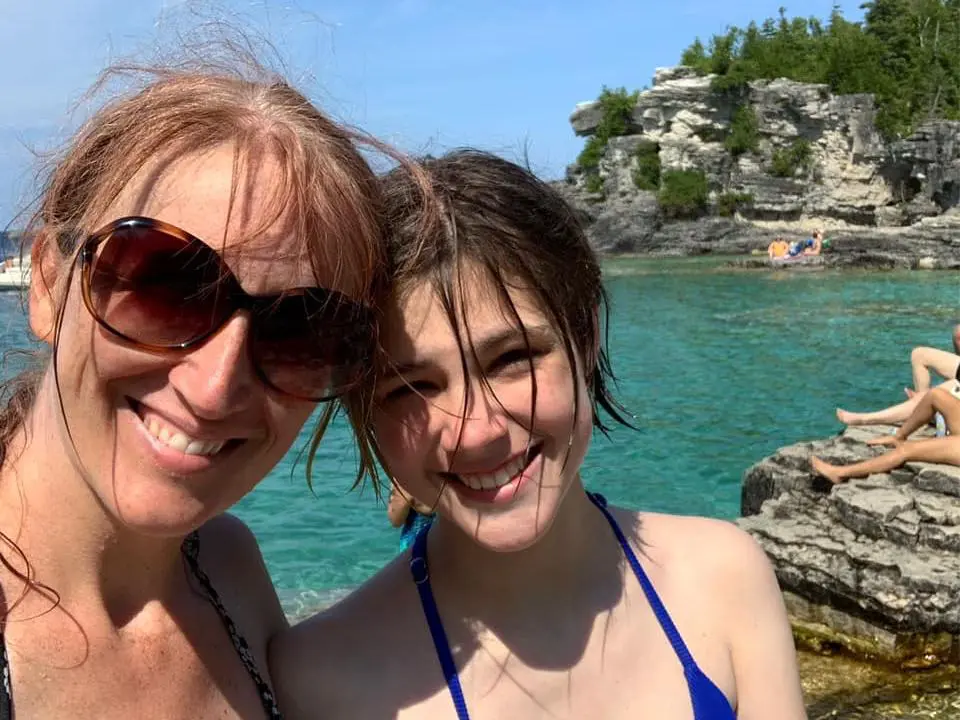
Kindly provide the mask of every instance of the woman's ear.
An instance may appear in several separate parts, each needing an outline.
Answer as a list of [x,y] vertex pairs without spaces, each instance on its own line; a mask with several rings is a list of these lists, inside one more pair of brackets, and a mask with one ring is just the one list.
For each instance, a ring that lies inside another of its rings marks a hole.
[[29,321],[31,330],[36,337],[43,342],[52,345],[54,340],[54,329],[57,312],[55,291],[62,261],[56,242],[51,242],[48,231],[42,230],[36,236],[32,244],[30,253],[31,261],[29,296]]

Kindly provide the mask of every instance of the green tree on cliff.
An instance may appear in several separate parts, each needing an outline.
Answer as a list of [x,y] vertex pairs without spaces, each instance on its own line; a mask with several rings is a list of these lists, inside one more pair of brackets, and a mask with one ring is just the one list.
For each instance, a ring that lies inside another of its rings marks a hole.
[[588,180],[593,188],[599,188],[602,184],[597,176],[599,169],[599,163],[605,151],[608,140],[612,137],[626,134],[630,125],[632,111],[637,102],[638,92],[628,93],[624,87],[612,90],[604,86],[598,99],[601,111],[601,117],[595,132],[587,141],[578,158],[578,165],[589,175]]
[[960,0],[871,0],[863,6],[865,13],[863,23],[847,21],[836,6],[826,24],[816,18],[788,17],[784,9],[779,16],[713,36],[706,45],[698,39],[682,54],[682,61],[703,74],[715,74],[714,89],[721,92],[742,91],[751,80],[783,78],[828,85],[837,94],[865,92],[875,93],[878,104],[878,127],[888,138],[906,134],[918,123],[932,117],[960,118]]

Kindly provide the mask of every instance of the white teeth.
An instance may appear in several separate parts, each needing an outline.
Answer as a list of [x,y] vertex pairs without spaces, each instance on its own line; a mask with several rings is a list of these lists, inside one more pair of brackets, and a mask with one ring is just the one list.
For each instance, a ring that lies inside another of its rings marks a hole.
[[524,469],[528,462],[528,456],[525,454],[494,473],[484,474],[456,475],[459,480],[472,489],[477,490],[492,490],[506,485]]
[[183,453],[191,442],[188,437],[178,432],[171,432],[168,437],[162,439],[168,446]]
[[482,480],[473,476],[464,476],[460,475],[459,478],[462,482],[472,489],[477,490],[482,490],[483,488]]
[[145,423],[148,432],[162,443],[186,455],[196,455],[211,456],[219,452],[225,445],[227,441],[206,441],[192,438],[178,431],[162,425],[156,420],[152,418]]

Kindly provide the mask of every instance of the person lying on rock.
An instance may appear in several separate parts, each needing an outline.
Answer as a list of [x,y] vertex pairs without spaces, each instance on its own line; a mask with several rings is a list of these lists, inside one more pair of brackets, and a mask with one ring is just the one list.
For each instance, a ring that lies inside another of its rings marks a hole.
[[[892,446],[893,450],[872,459],[845,466],[832,465],[817,457],[811,457],[811,466],[814,472],[825,477],[835,484],[851,478],[865,477],[871,474],[888,472],[908,462],[915,461],[950,464],[960,466],[960,387],[960,381],[952,380],[892,408],[888,408],[887,413],[916,401],[913,410],[895,434],[871,439],[866,443],[870,445]],[[909,436],[929,423],[936,413],[940,413],[945,421],[949,436],[910,441]],[[890,422],[893,420],[874,420],[874,422]],[[878,416],[882,413],[864,414]]]
[[[878,425],[895,425],[905,422],[912,414],[930,391],[911,392],[909,400],[874,411],[862,412],[854,412],[845,410],[837,407],[836,413],[837,419],[842,423],[849,426]],[[956,384],[957,380],[949,380],[937,386],[939,388],[947,389]]]
[[803,241],[802,246],[802,254],[808,256],[816,256],[821,254],[823,239],[823,231],[818,229],[810,237]]

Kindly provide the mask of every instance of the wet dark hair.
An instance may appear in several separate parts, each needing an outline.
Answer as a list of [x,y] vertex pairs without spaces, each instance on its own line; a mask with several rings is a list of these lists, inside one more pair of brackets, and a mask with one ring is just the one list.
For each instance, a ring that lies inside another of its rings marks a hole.
[[[468,308],[466,264],[480,269],[491,281],[507,314],[522,331],[529,352],[530,340],[507,288],[521,289],[531,294],[560,339],[573,374],[585,370],[594,426],[606,434],[610,429],[602,415],[631,428],[627,412],[611,391],[615,379],[608,356],[606,331],[609,302],[602,282],[599,262],[574,211],[556,191],[521,166],[486,152],[463,148],[440,157],[420,160],[432,190],[434,203],[427,207],[419,198],[420,190],[408,169],[400,167],[382,177],[386,227],[386,252],[392,292],[395,300],[425,282],[432,285],[447,314],[459,345],[462,366],[466,374],[468,354],[476,356],[464,318]],[[349,416],[360,439],[382,458],[368,413],[361,412],[372,405],[375,381],[345,398]],[[376,369],[377,380],[391,372],[387,358],[381,358]],[[537,392],[531,359],[531,376],[534,380],[531,411],[535,412]],[[581,399],[575,382],[574,418],[578,415]],[[470,401],[469,385],[463,407],[465,413]]]

